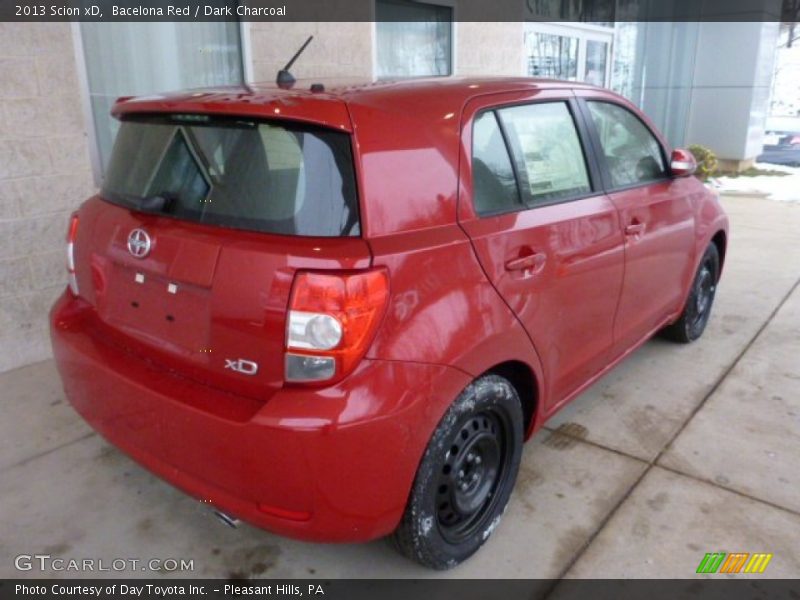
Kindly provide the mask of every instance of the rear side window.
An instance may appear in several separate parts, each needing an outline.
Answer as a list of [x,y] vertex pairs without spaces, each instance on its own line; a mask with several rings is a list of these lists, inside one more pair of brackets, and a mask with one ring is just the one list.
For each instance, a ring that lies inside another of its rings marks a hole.
[[503,136],[494,112],[484,112],[475,119],[473,127],[473,158],[472,162],[473,194],[475,209],[478,214],[490,214],[518,210],[523,207],[511,161]]
[[590,101],[588,105],[591,116],[599,135],[601,145],[608,167],[613,187],[624,187],[648,182],[660,179],[666,176],[666,168],[659,142],[644,124],[633,114],[625,108],[611,103]]
[[359,236],[358,205],[350,139],[347,134],[298,124],[215,118],[199,115],[167,115],[163,116],[138,116],[124,120],[118,134],[101,194],[105,199],[129,208],[207,224],[282,234],[308,236]]
[[521,185],[533,206],[578,197],[591,192],[591,187],[584,154],[572,115],[565,102],[546,102],[499,109],[498,114],[503,124],[516,163]]

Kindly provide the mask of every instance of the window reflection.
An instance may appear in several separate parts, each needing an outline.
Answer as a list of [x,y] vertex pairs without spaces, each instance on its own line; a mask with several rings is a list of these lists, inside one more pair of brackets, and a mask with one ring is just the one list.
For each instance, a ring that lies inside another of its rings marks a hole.
[[584,81],[592,85],[605,86],[606,76],[608,43],[592,40],[587,40],[586,44],[586,60]]
[[443,76],[450,75],[452,71],[452,7],[427,4],[405,0],[378,0],[376,4],[376,21],[377,73],[378,78]]
[[560,79],[573,81],[577,80],[578,56],[578,38],[544,33],[535,33],[527,36],[528,50],[528,70],[530,76]]

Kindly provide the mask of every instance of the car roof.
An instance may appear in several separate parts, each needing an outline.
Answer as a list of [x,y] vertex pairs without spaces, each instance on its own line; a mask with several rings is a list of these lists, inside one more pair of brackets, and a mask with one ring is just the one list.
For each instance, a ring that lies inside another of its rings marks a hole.
[[[413,99],[436,98],[437,108],[448,103],[456,113],[472,98],[487,94],[540,89],[596,89],[586,84],[539,78],[509,77],[430,77],[432,78],[372,81],[363,79],[311,79],[299,80],[290,88],[282,88],[273,83],[256,83],[238,86],[196,89],[136,98],[120,98],[112,109],[112,114],[119,116],[129,113],[152,112],[192,112],[295,119],[350,131],[351,125],[346,104],[379,105],[384,112],[406,112]],[[415,106],[415,110],[424,110],[424,104]]]
[[[525,77],[428,77],[424,78],[374,80],[360,79],[299,80],[294,86],[294,90],[310,92],[311,84],[320,83],[325,87],[326,92],[334,96],[354,100],[379,94],[388,98],[394,95],[404,95],[410,93],[432,91],[450,96],[454,99],[466,99],[488,93],[499,93],[523,89],[556,88],[571,89],[577,87],[592,87],[585,84],[553,79]],[[253,85],[260,92],[268,94],[277,89],[274,83],[262,83]]]

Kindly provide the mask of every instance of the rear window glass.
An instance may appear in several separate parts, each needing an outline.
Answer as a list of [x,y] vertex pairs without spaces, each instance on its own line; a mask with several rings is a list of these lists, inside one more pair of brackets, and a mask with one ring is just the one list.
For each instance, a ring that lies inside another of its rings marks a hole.
[[316,236],[356,236],[360,234],[352,153],[348,134],[299,124],[215,118],[201,115],[131,116],[123,121],[117,136],[101,194],[108,201],[133,209],[207,224],[289,235]]
[[523,208],[513,168],[503,136],[494,112],[481,113],[475,120],[473,127],[473,191],[475,208],[479,214],[490,214],[515,210]]

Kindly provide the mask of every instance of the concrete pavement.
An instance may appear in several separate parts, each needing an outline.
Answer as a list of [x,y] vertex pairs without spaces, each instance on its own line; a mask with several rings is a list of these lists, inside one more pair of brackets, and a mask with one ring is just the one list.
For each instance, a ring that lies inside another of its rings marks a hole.
[[[64,558],[193,558],[195,577],[453,577],[461,578],[640,577],[692,577],[705,552],[772,552],[775,557],[761,577],[797,577],[800,573],[800,289],[800,205],[747,198],[725,198],[733,226],[730,248],[709,329],[699,342],[686,347],[654,339],[561,412],[526,447],[518,484],[506,515],[485,547],[467,563],[443,574],[426,571],[394,554],[384,543],[333,546],[292,541],[246,526],[231,531],[209,517],[208,509],[147,473],[91,432],[66,404],[51,361],[0,374],[0,577],[39,576],[82,576],[86,573],[18,572],[12,558],[19,554],[47,553]],[[127,571],[120,576],[149,576],[153,574]]]

